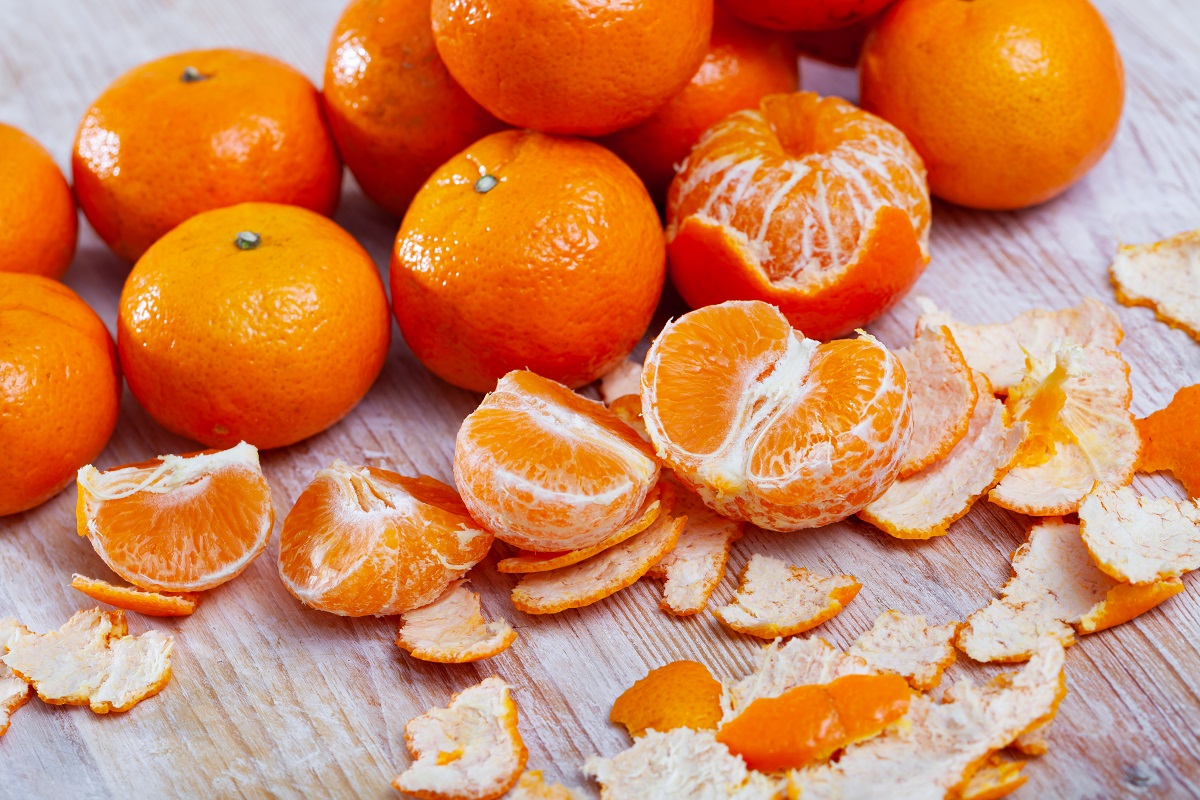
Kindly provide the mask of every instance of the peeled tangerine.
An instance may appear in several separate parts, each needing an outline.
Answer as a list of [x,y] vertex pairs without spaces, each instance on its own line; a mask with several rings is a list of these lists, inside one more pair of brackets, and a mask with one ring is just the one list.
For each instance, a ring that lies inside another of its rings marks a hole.
[[503,541],[532,552],[561,552],[586,548],[606,540],[645,514],[643,507],[659,475],[660,463],[647,443],[603,405],[582,397],[560,384],[527,371],[513,371],[500,380],[496,388],[464,422],[457,436],[454,464],[455,482],[471,515]]
[[647,354],[642,380],[643,417],[655,448],[676,475],[718,513],[772,530],[789,531],[821,526],[852,515],[881,495],[898,475],[912,431],[912,413],[905,371],[897,357],[869,335],[822,344],[802,337],[777,308],[759,301],[732,301],[692,311],[665,327]]

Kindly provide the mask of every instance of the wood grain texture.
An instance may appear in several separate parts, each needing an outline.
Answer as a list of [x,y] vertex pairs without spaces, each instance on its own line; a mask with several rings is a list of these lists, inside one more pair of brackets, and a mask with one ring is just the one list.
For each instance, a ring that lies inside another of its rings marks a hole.
[[[577,771],[584,757],[620,751],[628,740],[606,720],[613,698],[651,667],[685,656],[711,664],[719,677],[739,676],[753,663],[759,642],[726,632],[709,613],[681,621],[658,611],[659,585],[648,579],[598,605],[541,619],[518,614],[506,600],[514,580],[483,564],[471,576],[490,616],[505,615],[520,631],[516,645],[499,657],[475,665],[445,666],[417,662],[394,647],[395,619],[350,620],[302,609],[276,577],[275,543],[243,576],[214,593],[191,618],[168,622],[129,615],[134,633],[154,626],[176,635],[175,678],[163,693],[124,715],[32,704],[18,712],[0,746],[0,798],[267,797],[385,798],[397,796],[388,783],[409,762],[402,738],[404,722],[492,672],[514,684],[532,769],[596,793]],[[932,240],[933,262],[916,289],[966,321],[1004,320],[1029,307],[1062,307],[1087,294],[1114,303],[1105,272],[1117,243],[1151,241],[1200,224],[1200,5],[1191,0],[1096,0],[1113,28],[1127,66],[1129,100],[1115,147],[1086,180],[1052,203],[1021,213],[987,214],[936,205]],[[240,46],[280,56],[319,81],[325,46],[343,0],[0,0],[0,119],[33,133],[66,167],[75,127],[88,102],[121,72],[154,56],[196,47]],[[1032,762],[1020,798],[1200,797],[1200,601],[1200,585],[1192,574],[1186,592],[1134,622],[1084,639],[1067,653],[1068,689],[1047,755]],[[1030,521],[983,503],[946,536],[928,543],[895,541],[854,520],[814,532],[786,535],[751,532],[735,546],[729,574],[713,601],[725,602],[749,553],[764,552],[832,574],[853,573],[865,587],[844,613],[814,632],[844,647],[885,608],[925,613],[934,624],[961,619],[988,601],[1009,576],[1009,555],[1023,539]],[[439,382],[416,362],[397,335],[385,372],[361,406],[346,420],[317,438],[263,457],[280,520],[317,470],[337,457],[450,480],[454,433],[479,398]],[[12,614],[37,630],[51,629],[90,602],[67,586],[72,572],[106,578],[110,573],[74,529],[74,488],[33,512],[0,520],[0,615]],[[1120,308],[1139,415],[1161,407],[1180,386],[1200,381],[1200,345],[1155,321],[1150,310]],[[86,229],[66,282],[92,303],[111,329],[126,268]],[[117,433],[99,461],[102,467],[196,447],[162,431],[126,393]],[[365,201],[351,182],[338,217],[385,269],[397,223]],[[911,297],[871,330],[893,347],[906,343],[917,311]],[[805,63],[807,88],[854,95],[851,73]],[[1137,479],[1157,491],[1179,491],[1168,479]],[[984,676],[997,670],[958,664],[951,673]],[[655,324],[683,309],[668,295]]]

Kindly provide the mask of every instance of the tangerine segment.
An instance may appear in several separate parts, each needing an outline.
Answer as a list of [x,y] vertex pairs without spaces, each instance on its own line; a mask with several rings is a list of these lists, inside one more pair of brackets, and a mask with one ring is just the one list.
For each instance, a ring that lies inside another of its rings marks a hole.
[[780,560],[754,553],[744,568],[739,587],[730,603],[713,612],[720,621],[734,630],[768,639],[789,636],[811,629],[837,615],[859,592],[861,584],[850,575],[828,577],[801,567],[790,567]]
[[756,301],[732,301],[690,312],[663,328],[647,355],[643,379],[643,418],[656,449],[684,483],[697,492],[707,505],[727,517],[748,521],[767,529],[788,531],[828,524],[856,512],[880,495],[896,477],[912,430],[912,414],[904,369],[897,358],[871,336],[822,344],[802,338],[775,307]]
[[1140,496],[1130,487],[1110,487],[1098,486],[1080,504],[1079,517],[1082,538],[1094,562],[1106,574],[1119,581],[1136,584],[1148,584],[1175,577],[1200,567],[1200,501],[1180,502],[1168,497],[1153,498]]
[[914,432],[901,467],[900,478],[906,478],[945,458],[967,434],[978,396],[978,385],[952,335],[946,326],[920,328],[910,346],[895,351],[906,372],[913,405]]
[[516,556],[500,560],[497,564],[497,570],[502,573],[518,573],[541,572],[575,564],[618,544],[643,531],[650,526],[661,513],[671,513],[674,493],[670,487],[663,487],[660,481],[648,494],[641,514],[630,524],[598,543],[589,547],[563,553],[546,553],[524,552]]
[[644,736],[649,729],[662,732],[682,727],[697,730],[716,729],[722,717],[721,698],[724,686],[712,676],[706,665],[691,660],[679,660],[652,670],[617,698],[610,714],[610,721],[623,725],[634,739]]
[[482,615],[479,594],[463,587],[464,581],[458,580],[451,583],[443,595],[429,605],[403,613],[396,645],[420,660],[443,663],[467,663],[491,657],[507,649],[516,638],[516,633],[505,619],[486,623]]
[[194,613],[202,595],[197,593],[170,595],[146,591],[131,587],[117,586],[101,580],[88,578],[74,573],[70,586],[97,601],[129,611],[149,616],[166,617],[174,617],[187,616]]
[[455,694],[447,708],[435,708],[409,721],[405,728],[405,742],[415,761],[391,784],[398,790],[425,800],[495,800],[515,785],[525,766],[528,753],[518,729],[518,710],[507,683],[496,675]]
[[565,386],[527,371],[513,371],[500,380],[496,388],[464,422],[457,436],[454,465],[455,482],[471,515],[507,543],[530,551],[559,553],[594,546],[633,522],[659,476],[659,463],[651,448],[602,404],[580,397]]
[[0,738],[6,733],[10,725],[11,715],[30,700],[33,695],[33,688],[23,679],[15,675],[2,659],[7,653],[11,644],[21,637],[32,633],[16,620],[11,618],[2,618],[0,622]]
[[1142,447],[1137,469],[1142,472],[1168,471],[1183,484],[1190,497],[1200,497],[1200,384],[1181,388],[1166,407],[1136,422]]
[[1193,230],[1149,245],[1121,246],[1110,269],[1110,275],[1115,287],[1118,301],[1126,305],[1151,307],[1158,319],[1173,327],[1181,328],[1200,342],[1200,230]]
[[959,626],[953,622],[938,626],[929,626],[922,615],[910,616],[895,610],[887,610],[876,619],[872,628],[859,636],[847,651],[849,655],[860,657],[874,670],[896,674],[905,677],[911,686],[918,691],[928,691],[939,685],[943,671],[955,661],[956,653],[953,642]]
[[78,612],[57,631],[44,634],[27,634],[10,641],[7,654],[1,659],[16,675],[31,684],[44,702],[59,705],[88,705],[95,713],[126,712],[142,700],[159,692],[170,681],[173,638],[154,630],[138,636],[129,636],[123,610],[105,612],[97,608]]
[[643,532],[580,563],[554,570],[525,574],[511,594],[512,602],[517,609],[530,614],[556,613],[571,608],[578,608],[595,603],[633,584],[675,547],[686,523],[686,517],[675,517],[661,513],[651,526]]
[[154,591],[186,592],[210,589],[237,577],[266,547],[275,520],[269,487],[262,473],[257,448],[243,442],[227,450],[166,456],[101,472],[89,464],[79,470],[77,516],[79,535],[88,537],[97,553],[120,577],[141,588]]
[[279,571],[286,588],[304,604],[322,611],[348,616],[400,614],[429,604],[487,555],[494,537],[478,527],[452,487],[425,475],[415,478],[376,468],[351,466],[339,460],[319,472],[300,496],[284,521],[280,536]]

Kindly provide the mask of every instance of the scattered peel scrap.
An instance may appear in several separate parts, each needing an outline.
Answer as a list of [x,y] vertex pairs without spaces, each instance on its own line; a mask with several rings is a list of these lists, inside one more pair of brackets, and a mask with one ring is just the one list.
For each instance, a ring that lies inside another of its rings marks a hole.
[[0,738],[6,733],[9,727],[12,714],[30,700],[33,695],[33,688],[25,680],[16,676],[8,666],[3,662],[2,657],[7,654],[10,645],[22,636],[31,635],[31,632],[16,620],[11,618],[0,619]]
[[980,390],[948,326],[920,327],[911,345],[895,351],[905,370],[912,399],[913,417],[913,434],[900,467],[899,478],[904,479],[947,457],[968,432]]
[[1023,772],[1026,762],[1022,760],[1008,760],[994,753],[988,759],[986,763],[975,772],[961,789],[961,800],[997,800],[1010,794],[1025,784],[1028,778]]
[[894,609],[884,612],[876,619],[872,628],[860,635],[847,651],[847,655],[861,657],[873,670],[898,674],[906,678],[911,686],[918,691],[927,691],[939,685],[944,670],[955,661],[956,653],[953,642],[959,626],[954,622],[938,626],[929,626],[922,615],[907,615]]
[[520,777],[516,785],[507,796],[507,800],[582,800],[581,796],[574,790],[558,784],[546,784],[540,770],[531,770],[523,773]]
[[1183,330],[1200,342],[1200,230],[1185,232],[1152,244],[1120,246],[1109,270],[1118,301],[1125,305],[1151,307],[1160,321]]
[[897,480],[876,500],[859,513],[860,518],[894,537],[904,539],[926,539],[946,534],[950,525],[968,512],[975,502],[1002,479],[1016,456],[1025,434],[1025,423],[1010,424],[1002,402],[993,396],[990,384],[982,372],[973,372],[977,388],[977,397],[966,436],[943,458],[909,477]]
[[409,721],[405,728],[406,744],[414,759],[413,764],[393,781],[394,788],[424,800],[492,800],[501,796],[516,784],[524,769],[527,759],[527,751],[518,729],[518,710],[507,683],[496,675],[455,694],[447,708],[435,708]]
[[144,590],[134,587],[122,587],[97,579],[93,579],[77,574],[73,574],[70,586],[96,601],[119,608],[148,616],[165,617],[176,617],[187,616],[195,612],[203,593],[166,594]]
[[1084,500],[1079,509],[1080,528],[1083,540],[1096,565],[1115,580],[1133,584],[1149,584],[1175,577],[1200,567],[1200,501],[1182,502],[1166,497],[1140,497],[1132,487],[1097,487]]
[[518,610],[531,614],[546,614],[586,606],[599,601],[633,584],[675,547],[686,523],[686,517],[674,517],[669,514],[660,514],[649,528],[633,537],[582,562],[551,571],[525,574],[512,592],[512,602]]
[[611,406],[616,399],[624,396],[640,394],[641,384],[642,363],[631,359],[627,359],[599,379],[599,392],[604,404]]
[[682,727],[698,730],[716,729],[722,717],[721,700],[724,686],[713,677],[705,665],[690,660],[679,660],[652,670],[643,678],[637,681],[614,701],[609,721],[623,725],[633,739],[640,738],[649,730],[664,732]]
[[1200,384],[1180,388],[1167,406],[1136,422],[1142,445],[1138,466],[1140,472],[1168,471],[1181,482],[1190,497],[1200,497]]
[[443,595],[429,605],[402,614],[396,645],[420,660],[443,663],[463,663],[476,661],[494,656],[508,648],[516,638],[516,632],[505,619],[486,622],[482,615],[479,595],[463,586],[465,580],[458,580],[451,583]]
[[95,713],[122,712],[162,690],[170,680],[173,638],[158,631],[150,631],[139,636],[129,636],[123,610],[103,611],[97,608],[78,612],[57,631],[44,634],[25,633],[10,640],[7,654],[1,659],[15,675],[30,683],[44,702],[59,705],[88,705]]
[[1127,621],[1183,590],[1183,584],[1176,579],[1138,587],[1116,582],[1093,564],[1076,525],[1049,518],[1033,527],[1026,542],[1017,549],[1012,560],[1014,575],[1001,590],[1001,596],[969,617],[957,637],[957,646],[976,661],[1016,662],[1030,658],[1043,638],[1050,635],[1065,647],[1075,642],[1072,624],[1082,633],[1090,633]]
[[861,584],[851,575],[825,576],[801,567],[792,567],[777,559],[754,553],[743,569],[741,582],[730,603],[712,612],[722,623],[736,631],[769,639],[790,636],[813,628],[836,616],[859,592]]

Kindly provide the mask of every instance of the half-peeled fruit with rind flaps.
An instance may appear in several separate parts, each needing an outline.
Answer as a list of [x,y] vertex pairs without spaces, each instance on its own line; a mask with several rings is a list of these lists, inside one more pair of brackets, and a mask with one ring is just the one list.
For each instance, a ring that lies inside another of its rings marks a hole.
[[1177,577],[1200,567],[1200,500],[1179,501],[1172,498],[1139,496],[1132,487],[1097,487],[1084,500],[1079,509],[1080,529],[1084,543],[1097,566],[1115,580],[1135,584],[1151,584]]
[[790,566],[780,560],[755,553],[743,568],[741,582],[730,603],[714,610],[714,615],[727,626],[739,632],[769,639],[789,636],[811,629],[837,615],[859,592],[861,584],[851,575],[826,576],[802,567]]
[[467,663],[491,657],[507,649],[516,638],[516,632],[506,620],[487,622],[482,615],[479,594],[464,587],[465,581],[459,580],[451,583],[442,596],[429,605],[403,613],[396,644],[417,659],[442,663]]

